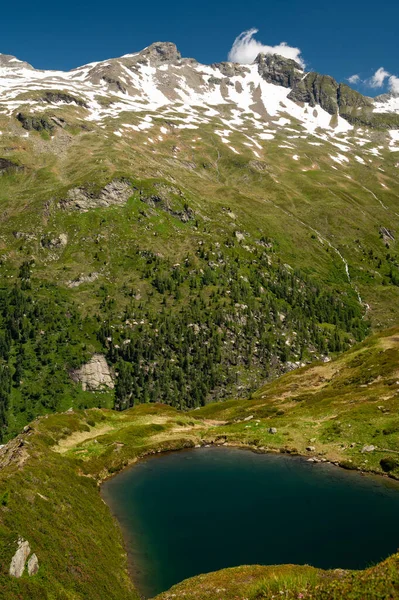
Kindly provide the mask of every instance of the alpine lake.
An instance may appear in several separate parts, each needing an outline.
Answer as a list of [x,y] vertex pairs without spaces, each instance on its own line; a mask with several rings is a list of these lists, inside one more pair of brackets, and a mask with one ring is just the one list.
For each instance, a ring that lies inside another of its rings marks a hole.
[[363,569],[396,552],[399,545],[399,484],[392,480],[344,470],[329,464],[308,462],[300,457],[256,453],[235,448],[205,447],[147,458],[105,482],[102,487],[102,496],[117,519],[122,529],[129,558],[131,574],[138,589],[144,597],[152,597],[184,579],[203,573],[245,564],[307,564],[322,568]]

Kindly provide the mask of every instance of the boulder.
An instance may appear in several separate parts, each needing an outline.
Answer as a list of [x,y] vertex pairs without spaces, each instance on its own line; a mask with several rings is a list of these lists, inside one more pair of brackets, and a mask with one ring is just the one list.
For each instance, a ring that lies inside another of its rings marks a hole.
[[270,427],[268,430],[269,433],[271,434],[275,434],[277,433],[277,429],[273,427]]
[[26,561],[30,553],[30,546],[28,542],[22,538],[18,538],[18,548],[13,557],[12,558],[9,570],[9,574],[14,577],[19,578],[21,577],[24,571]]
[[29,576],[33,576],[36,575],[39,569],[39,563],[36,554],[32,554],[32,555],[29,559],[27,566]]
[[306,450],[310,452],[316,451],[314,450],[316,449],[315,446],[309,446],[305,448],[307,449]]

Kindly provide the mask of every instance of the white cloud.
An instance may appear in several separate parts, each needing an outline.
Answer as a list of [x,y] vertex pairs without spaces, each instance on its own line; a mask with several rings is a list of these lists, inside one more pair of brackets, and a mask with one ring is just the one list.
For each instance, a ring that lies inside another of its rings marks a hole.
[[389,78],[389,87],[390,91],[396,94],[399,94],[399,77],[392,75]]
[[349,77],[348,78],[349,83],[354,84],[356,84],[360,82],[360,76],[357,74],[355,74]]
[[384,86],[386,79],[387,81],[389,91],[395,94],[399,94],[399,77],[393,75],[387,71],[382,67],[380,67],[371,78],[365,81],[367,85],[373,88],[379,88]]
[[272,54],[278,54],[286,58],[293,59],[303,67],[306,66],[301,56],[301,52],[300,48],[290,47],[285,41],[275,46],[271,46],[265,45],[254,39],[254,35],[259,31],[254,28],[243,32],[236,38],[228,55],[229,61],[244,64],[249,64],[253,62],[259,53]]
[[374,88],[378,88],[383,86],[386,78],[390,77],[390,73],[386,71],[383,67],[380,67],[374,74],[367,82],[370,87]]

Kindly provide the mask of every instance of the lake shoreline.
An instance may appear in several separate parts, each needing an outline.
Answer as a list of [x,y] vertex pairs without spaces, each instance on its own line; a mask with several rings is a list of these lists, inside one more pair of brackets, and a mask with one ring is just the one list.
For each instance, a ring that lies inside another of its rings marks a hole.
[[346,471],[353,471],[365,476],[370,475],[399,482],[399,476],[389,473],[385,473],[371,469],[367,470],[354,465],[352,469],[347,463],[343,464],[343,461],[334,461],[329,459],[324,456],[320,459],[318,455],[303,454],[293,449],[286,448],[283,452],[279,449],[259,447],[251,444],[236,442],[227,442],[221,443],[205,441],[201,443],[195,443],[190,440],[185,440],[188,444],[166,449],[149,449],[139,456],[130,461],[119,470],[99,476],[97,480],[99,488],[107,481],[127,470],[134,467],[138,463],[150,457],[154,458],[168,454],[192,449],[216,447],[234,448],[251,451],[256,454],[269,454],[302,458],[307,462],[315,464],[328,464],[337,467]]

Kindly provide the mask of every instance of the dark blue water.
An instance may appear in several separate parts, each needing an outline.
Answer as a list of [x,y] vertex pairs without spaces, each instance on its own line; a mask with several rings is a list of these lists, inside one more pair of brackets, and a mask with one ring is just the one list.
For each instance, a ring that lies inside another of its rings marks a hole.
[[342,568],[361,569],[395,552],[399,546],[399,486],[394,482],[345,471],[329,465],[309,463],[300,458],[257,454],[237,449],[217,448],[201,448],[148,459],[108,481],[102,487],[103,496],[122,526],[128,550],[133,577],[139,590],[147,597],[153,596],[185,578],[201,573],[244,564],[278,564],[285,563],[308,564],[324,568]]

